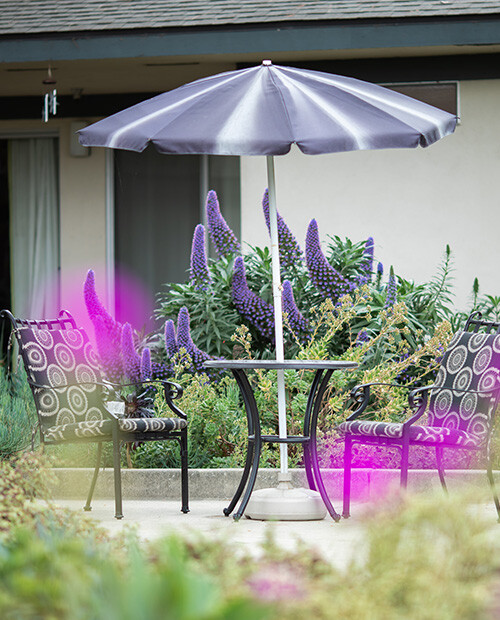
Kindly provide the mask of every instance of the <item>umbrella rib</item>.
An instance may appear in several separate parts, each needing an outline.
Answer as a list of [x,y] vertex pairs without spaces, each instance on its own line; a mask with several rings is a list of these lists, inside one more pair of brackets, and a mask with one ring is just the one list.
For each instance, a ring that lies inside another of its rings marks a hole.
[[279,95],[280,100],[282,104],[287,123],[289,128],[290,134],[290,139],[291,143],[297,143],[294,139],[293,126],[289,114],[285,99],[283,94],[280,88],[275,79],[275,77],[272,71],[270,71],[270,75],[271,81],[276,89]]

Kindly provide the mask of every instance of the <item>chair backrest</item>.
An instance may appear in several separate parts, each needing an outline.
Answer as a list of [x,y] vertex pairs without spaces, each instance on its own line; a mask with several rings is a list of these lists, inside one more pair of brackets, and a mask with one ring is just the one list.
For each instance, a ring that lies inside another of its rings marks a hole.
[[455,333],[441,362],[435,383],[442,389],[431,392],[428,419],[428,425],[466,431],[486,440],[491,432],[493,417],[499,400],[500,382],[500,323],[483,320],[480,312],[474,312],[467,320],[464,331]]
[[3,311],[2,315],[10,319],[34,398],[42,432],[53,426],[84,421],[95,421],[110,417],[103,405],[103,387],[94,384],[103,381],[96,356],[85,330],[77,328],[73,317],[66,311],[62,311],[57,319],[38,320],[16,319],[9,311]]

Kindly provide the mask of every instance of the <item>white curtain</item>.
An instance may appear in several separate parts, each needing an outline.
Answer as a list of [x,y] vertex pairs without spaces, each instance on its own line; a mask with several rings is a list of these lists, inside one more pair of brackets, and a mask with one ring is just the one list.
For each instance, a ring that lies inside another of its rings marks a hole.
[[33,318],[46,318],[56,316],[59,308],[59,216],[57,138],[30,138],[9,140],[9,190],[12,308],[15,316]]

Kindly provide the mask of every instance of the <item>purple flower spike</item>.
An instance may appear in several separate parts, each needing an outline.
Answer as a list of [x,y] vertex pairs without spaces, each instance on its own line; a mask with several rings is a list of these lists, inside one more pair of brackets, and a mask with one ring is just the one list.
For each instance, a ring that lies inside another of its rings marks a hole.
[[233,271],[232,290],[232,298],[235,306],[239,313],[258,329],[261,334],[272,342],[274,342],[274,312],[272,307],[263,300],[256,294],[249,289],[246,278],[244,261],[242,257],[237,257],[234,263]]
[[366,330],[361,330],[358,334],[356,339],[355,346],[359,347],[370,340],[370,338]]
[[361,269],[363,273],[358,280],[358,284],[361,285],[365,284],[371,281],[373,269],[374,247],[374,241],[373,237],[369,237],[365,243],[364,254],[363,259],[361,265]]
[[287,317],[288,323],[293,332],[300,338],[303,339],[306,334],[310,333],[311,329],[309,323],[300,312],[295,302],[291,283],[287,279],[283,283],[282,303],[283,311],[287,313]]
[[[283,268],[291,267],[302,259],[302,251],[296,239],[288,227],[281,215],[278,212],[277,216],[278,228],[278,238],[280,258],[280,263]],[[268,230],[270,234],[269,196],[267,188],[262,201],[262,205]]]
[[141,359],[135,349],[131,325],[127,323],[123,326],[122,333],[122,353],[125,373],[129,381],[133,383],[139,383],[141,380]]
[[336,300],[354,290],[355,285],[347,280],[336,270],[330,265],[323,253],[320,245],[318,225],[315,219],[312,219],[309,225],[306,237],[306,262],[311,279],[318,291],[323,294],[325,298],[329,297],[334,300]]
[[95,288],[95,276],[93,270],[89,270],[84,285],[84,300],[90,318],[94,326],[96,338],[97,347],[103,371],[109,380],[114,381],[120,381],[123,373],[123,369],[121,353],[121,340],[122,324],[116,321],[108,312],[100,301]]
[[149,347],[145,347],[142,352],[140,369],[141,379],[143,381],[148,381],[152,379],[152,372],[151,355]]
[[377,266],[377,276],[379,276],[379,277],[383,276],[384,270],[383,264],[380,261]]
[[170,318],[165,325],[165,341],[166,351],[169,358],[171,358],[177,353],[179,348],[177,342],[174,323]]
[[221,213],[217,196],[214,190],[208,192],[206,207],[207,222],[209,233],[218,255],[222,257],[228,257],[240,251],[240,245],[235,235],[226,222]]
[[389,278],[388,283],[386,289],[386,297],[385,308],[390,308],[396,303],[397,299],[397,280],[392,266],[391,265]]
[[192,365],[192,369],[196,372],[210,374],[204,366],[204,362],[210,359],[214,359],[210,355],[196,347],[191,337],[190,330],[190,320],[189,313],[186,307],[184,305],[179,311],[177,329],[177,341],[179,349],[184,348],[191,359]]
[[123,373],[123,367],[121,351],[121,344],[119,340],[118,344],[114,339],[110,337],[110,331],[106,325],[103,317],[97,314],[93,321],[95,331],[97,350],[101,367],[108,380],[114,382],[121,382]]
[[197,289],[203,290],[207,290],[212,280],[211,279],[208,267],[205,244],[205,227],[200,223],[195,229],[192,242],[191,260],[190,267],[190,278]]

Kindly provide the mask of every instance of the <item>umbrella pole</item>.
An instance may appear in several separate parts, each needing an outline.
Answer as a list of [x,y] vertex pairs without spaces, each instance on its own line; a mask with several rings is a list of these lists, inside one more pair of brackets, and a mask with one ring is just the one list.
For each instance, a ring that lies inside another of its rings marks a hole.
[[[288,452],[286,443],[280,443],[280,470],[277,487],[254,491],[248,502],[244,514],[250,518],[262,520],[322,520],[326,514],[326,509],[318,492],[308,489],[293,487],[288,469]],[[274,160],[272,156],[267,156],[267,167],[272,263],[275,325],[276,361],[284,361],[283,325],[282,310],[282,290],[280,272],[277,214],[275,188],[275,181]],[[277,370],[279,429],[279,438],[287,439],[284,370]]]
[[[282,290],[280,270],[279,245],[276,198],[274,156],[266,156],[267,166],[269,209],[272,267],[272,282],[274,309],[276,361],[284,361],[283,323],[282,308]],[[279,430],[279,437],[286,440],[287,434],[284,370],[277,370],[277,377]],[[288,455],[287,444],[281,443],[280,448],[280,472],[285,476],[288,472]]]

